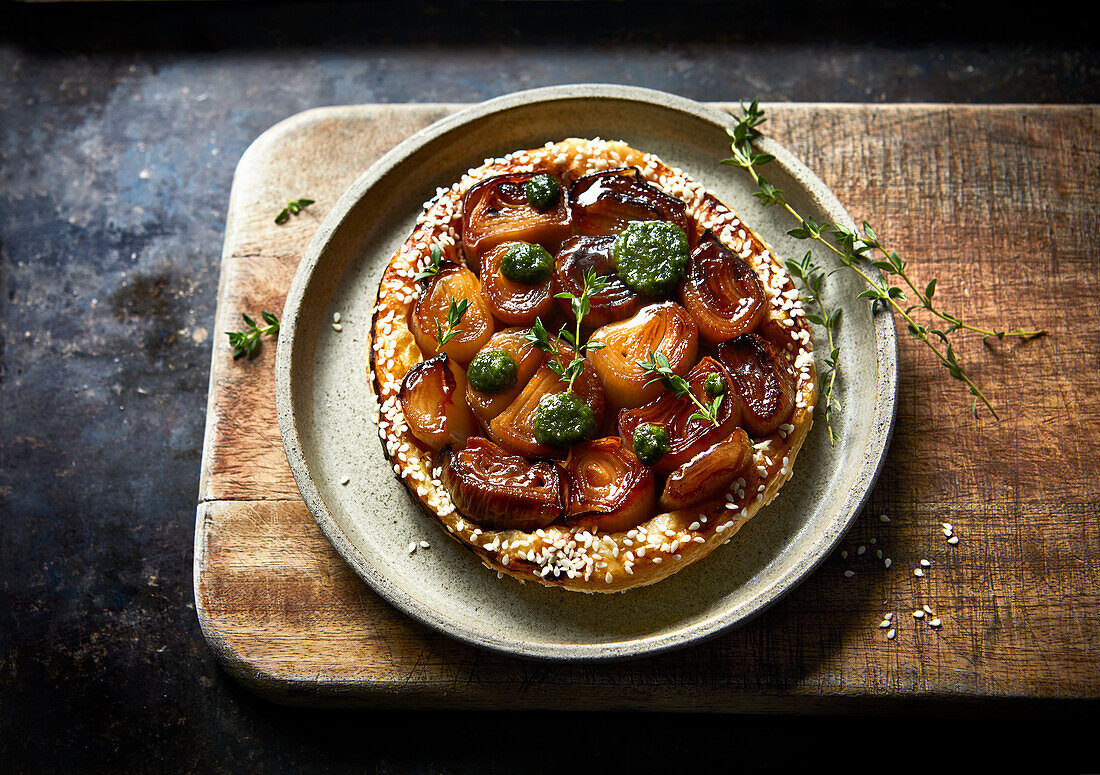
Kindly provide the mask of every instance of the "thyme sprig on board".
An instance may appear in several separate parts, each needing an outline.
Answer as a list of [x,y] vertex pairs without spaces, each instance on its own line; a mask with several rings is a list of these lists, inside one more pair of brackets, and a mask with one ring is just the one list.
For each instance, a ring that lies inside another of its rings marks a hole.
[[[591,339],[582,343],[581,336],[581,322],[591,309],[591,297],[606,289],[608,285],[607,279],[598,275],[594,269],[589,269],[584,275],[582,293],[578,296],[570,292],[556,293],[555,298],[569,300],[575,320],[575,329],[571,332],[564,325],[554,337],[550,336],[540,318],[536,318],[535,322],[524,337],[527,345],[552,355],[546,364],[561,380],[567,383],[566,393],[571,393],[574,382],[583,370],[585,363],[585,353],[603,348],[605,343]],[[566,366],[561,365],[564,360],[560,346],[562,339],[573,348],[576,355]]]
[[[983,335],[983,341],[1008,337],[1031,338],[1043,335],[1045,331],[983,329],[966,323],[958,316],[944,311],[932,301],[937,287],[935,277],[922,289],[909,276],[906,262],[894,251],[886,249],[868,222],[863,223],[862,231],[833,223],[817,223],[812,217],[803,217],[785,198],[782,191],[761,176],[757,168],[773,160],[773,155],[756,151],[752,143],[763,135],[758,127],[767,120],[756,99],[748,106],[742,104],[740,115],[730,112],[735,122],[727,131],[731,138],[732,156],[721,163],[743,168],[751,175],[759,190],[753,194],[767,206],[780,206],[800,224],[787,232],[795,238],[814,240],[835,254],[843,266],[855,272],[868,286],[858,297],[891,306],[905,322],[910,333],[930,349],[952,377],[964,383],[973,399],[972,411],[977,418],[979,401],[995,418],[999,417],[987,398],[965,371],[949,336],[962,329]],[[832,409],[840,405],[833,402],[832,389],[836,374],[839,349],[833,338],[836,321],[819,302],[820,315],[815,317],[830,333],[830,357],[827,361],[830,379],[826,401],[827,422]],[[800,277],[819,301],[822,270],[810,262],[802,264],[806,272]],[[936,320],[932,323],[920,323],[911,315],[918,310],[924,310]],[[869,274],[868,265],[879,269],[886,277],[876,279]],[[906,288],[890,283],[888,277],[899,277]],[[916,302],[911,303],[906,287]]]
[[248,327],[245,331],[225,332],[229,338],[229,342],[234,348],[234,361],[246,355],[250,360],[254,358],[261,348],[261,336],[266,335],[274,336],[278,333],[280,326],[279,319],[272,313],[265,310],[260,314],[267,325],[260,327],[248,314],[241,314]]
[[296,216],[305,208],[315,203],[315,199],[301,198],[297,200],[287,200],[287,206],[275,216],[274,222],[279,225],[285,224],[289,220],[292,215]]
[[724,396],[722,392],[706,403],[701,401],[692,393],[690,385],[685,378],[674,373],[667,356],[663,353],[650,350],[647,360],[638,362],[642,366],[643,372],[655,375],[645,386],[659,381],[664,387],[679,397],[688,397],[701,410],[689,416],[689,420],[699,419],[705,422],[711,422],[716,426],[720,425],[717,415]]

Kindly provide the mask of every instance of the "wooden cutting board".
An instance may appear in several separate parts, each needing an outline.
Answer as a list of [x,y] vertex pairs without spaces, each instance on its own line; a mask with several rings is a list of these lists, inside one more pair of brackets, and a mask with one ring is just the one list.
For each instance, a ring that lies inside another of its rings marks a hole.
[[[229,673],[263,696],[291,703],[423,706],[739,710],[824,710],[840,705],[897,703],[899,698],[1080,697],[1100,695],[1100,415],[1100,144],[1095,107],[858,106],[774,104],[766,128],[825,180],[857,221],[867,218],[923,282],[938,276],[937,297],[969,322],[1048,329],[1044,339],[984,346],[979,337],[964,337],[962,357],[1003,418],[974,420],[965,394],[918,342],[901,334],[899,409],[894,440],[868,507],[835,554],[793,593],[751,623],[710,642],[666,655],[612,664],[551,664],[513,659],[464,645],[419,625],[382,601],[341,561],[302,503],[283,453],[275,415],[272,340],[254,361],[236,361],[224,335],[214,345],[195,541],[195,602],[203,633]],[[324,214],[362,170],[404,137],[460,107],[441,105],[372,105],[313,110],[284,121],[256,140],[238,165],[230,198],[215,330],[238,330],[241,312],[280,311],[297,263]],[[317,203],[281,227],[272,221],[287,199],[309,196]],[[947,544],[942,523],[952,523],[958,544]],[[894,640],[878,624],[891,613]],[[913,574],[923,558],[932,563],[921,579]],[[918,620],[911,614],[926,605],[935,613]]]

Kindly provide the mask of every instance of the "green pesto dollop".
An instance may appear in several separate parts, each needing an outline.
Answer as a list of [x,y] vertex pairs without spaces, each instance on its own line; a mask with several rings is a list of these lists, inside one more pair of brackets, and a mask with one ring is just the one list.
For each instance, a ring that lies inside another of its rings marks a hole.
[[487,394],[494,394],[499,393],[515,385],[517,378],[517,364],[514,358],[508,352],[499,350],[485,350],[478,353],[470,363],[467,372],[467,378],[472,387],[479,392]]
[[597,427],[594,415],[590,407],[574,393],[559,393],[544,396],[537,407],[534,426],[536,439],[539,444],[561,448],[565,448],[584,440],[596,432]]
[[661,221],[633,221],[616,238],[612,246],[611,259],[619,277],[627,287],[650,297],[658,297],[666,295],[673,290],[685,273],[689,258],[687,237],[683,229],[672,223]]
[[525,243],[516,243],[508,248],[501,260],[500,269],[503,275],[511,281],[528,285],[537,285],[543,282],[554,269],[554,259],[543,247],[537,244]]
[[531,178],[526,182],[525,189],[528,204],[539,211],[544,211],[557,204],[561,195],[561,189],[557,179],[547,174],[540,174]]
[[644,424],[636,427],[633,438],[633,450],[636,456],[645,464],[650,466],[656,463],[662,456],[670,451],[670,446],[667,431],[663,427],[651,424]]
[[704,389],[709,397],[714,398],[725,393],[726,389],[725,383],[720,374],[713,373],[704,380]]

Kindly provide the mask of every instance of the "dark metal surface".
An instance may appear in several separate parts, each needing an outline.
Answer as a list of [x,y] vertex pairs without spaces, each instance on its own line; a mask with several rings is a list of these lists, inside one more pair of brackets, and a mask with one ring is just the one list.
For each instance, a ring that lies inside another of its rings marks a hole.
[[[729,745],[740,746],[737,761],[782,771],[794,763],[814,764],[853,728],[911,730],[913,742],[938,736],[904,720],[744,719],[651,715],[313,713],[269,706],[235,685],[215,664],[197,628],[191,595],[191,547],[220,249],[229,185],[236,162],[253,137],[280,119],[312,106],[364,102],[474,101],[533,86],[590,81],[643,85],[706,101],[738,99],[852,101],[1100,102],[1100,64],[1094,25],[1064,9],[1005,4],[956,10],[951,3],[800,3],[262,4],[62,4],[1,6],[0,95],[0,768],[2,772],[91,770],[136,771],[355,769],[382,772],[502,772],[555,770],[584,750],[611,771],[729,764]],[[545,744],[552,728],[568,733],[568,754],[531,756],[530,735]],[[946,709],[963,715],[1005,711],[987,707]],[[623,740],[654,743],[612,755]]]

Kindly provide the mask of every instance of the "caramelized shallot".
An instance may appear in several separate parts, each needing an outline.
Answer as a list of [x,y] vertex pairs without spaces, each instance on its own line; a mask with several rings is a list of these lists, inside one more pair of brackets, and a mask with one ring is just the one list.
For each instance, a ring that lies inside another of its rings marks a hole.
[[566,521],[572,524],[594,527],[606,532],[625,531],[649,518],[653,511],[655,496],[654,478],[650,470],[640,462],[634,454],[625,448],[618,437],[608,437],[582,443],[573,447],[565,464],[569,485],[569,502],[566,512]]
[[452,454],[443,469],[441,478],[457,510],[479,526],[494,530],[518,530],[527,532],[546,527],[559,518],[565,509],[566,499],[561,473],[557,464],[547,461],[531,462],[521,456],[509,454],[493,443],[481,437],[472,437],[463,450]]
[[693,239],[693,230],[686,216],[684,202],[645,181],[639,169],[632,167],[594,173],[578,179],[571,187],[569,196],[576,233],[590,236],[617,235],[632,221],[667,221],[683,228],[691,244]]
[[545,354],[539,350],[528,345],[524,337],[528,329],[518,328],[506,328],[493,334],[482,349],[507,352],[515,361],[517,365],[515,385],[499,393],[491,394],[480,392],[468,383],[466,390],[466,402],[485,428],[489,423],[518,397],[545,359]]
[[469,436],[477,432],[477,424],[474,416],[464,400],[467,386],[465,374],[457,363],[444,353],[417,364],[407,372],[400,387],[399,398],[403,415],[413,437],[437,451],[447,446],[464,444]]
[[[700,452],[730,435],[740,422],[740,407],[738,403],[724,398],[719,405],[717,414],[718,424],[694,416],[698,411],[696,404],[687,396],[678,396],[670,390],[665,390],[655,400],[634,409],[624,409],[619,414],[619,431],[625,445],[633,449],[633,435],[636,428],[644,424],[654,424],[665,428],[669,438],[670,451],[662,456],[651,468],[655,473],[668,474],[689,461]],[[705,379],[712,374],[718,374],[728,383],[724,368],[713,358],[705,357],[688,372],[686,379],[692,394],[704,404],[710,400],[704,388]]]
[[[488,432],[491,439],[508,450],[530,457],[563,457],[567,451],[548,445],[538,443],[535,430],[535,419],[538,406],[543,397],[565,391],[567,385],[547,364],[543,363],[512,403],[495,417],[489,424]],[[573,392],[592,410],[597,429],[604,425],[605,399],[600,382],[590,362],[586,362],[584,367],[574,382]],[[563,344],[561,348],[565,366],[575,357],[572,350]]]
[[595,331],[591,338],[604,344],[604,348],[592,350],[588,356],[601,379],[609,403],[616,408],[634,408],[655,399],[664,389],[651,373],[644,371],[641,364],[652,353],[662,353],[668,358],[671,369],[676,375],[684,376],[695,362],[698,352],[698,332],[694,321],[685,309],[676,303],[670,301],[646,306],[631,318],[605,326]]
[[[611,247],[615,238],[611,236],[588,237],[578,236],[567,239],[555,259],[554,294],[568,292],[579,297],[583,291],[585,273],[593,269],[597,276],[604,279],[607,287],[590,297],[590,312],[583,317],[585,325],[596,327],[631,316],[646,302],[642,295],[628,288],[616,274],[610,258]],[[572,319],[574,319],[569,299],[558,299],[561,309]]]
[[671,510],[686,508],[714,498],[726,490],[749,461],[752,455],[752,443],[742,428],[737,427],[728,438],[720,441],[700,452],[669,475],[659,502],[662,509]]
[[525,183],[537,173],[521,173],[490,177],[469,188],[463,200],[462,239],[468,264],[480,275],[481,256],[491,248],[503,242],[520,241],[540,244],[554,255],[571,229],[571,211],[564,197],[545,211],[538,210],[528,202]]
[[679,285],[680,299],[695,320],[704,339],[714,345],[750,331],[761,321],[766,311],[766,299],[764,286],[752,268],[727,248],[708,231],[704,235],[698,247],[692,252],[687,273]]
[[482,267],[480,277],[482,295],[492,314],[507,326],[531,326],[538,317],[546,320],[557,307],[551,290],[552,275],[537,285],[528,285],[508,279],[500,270],[500,262],[508,248],[518,243],[504,242],[486,251],[481,257]]
[[756,438],[770,434],[789,417],[793,408],[796,384],[794,375],[787,358],[773,343],[753,334],[747,334],[719,346],[715,356],[724,366],[732,380],[731,398],[736,398],[742,407],[743,425]]
[[[418,346],[425,357],[430,357],[442,352],[462,363],[468,363],[492,335],[494,328],[493,317],[481,293],[481,285],[477,277],[467,269],[449,261],[443,261],[437,274],[422,281],[421,293],[411,314],[411,327]],[[458,333],[440,348],[437,337],[439,332],[448,334],[448,313],[452,302],[461,302],[465,298],[468,307],[454,330]]]

